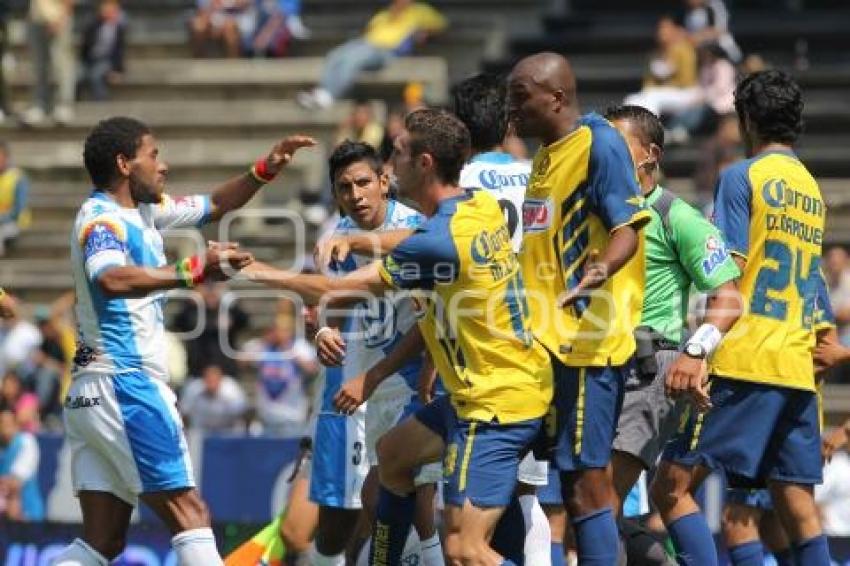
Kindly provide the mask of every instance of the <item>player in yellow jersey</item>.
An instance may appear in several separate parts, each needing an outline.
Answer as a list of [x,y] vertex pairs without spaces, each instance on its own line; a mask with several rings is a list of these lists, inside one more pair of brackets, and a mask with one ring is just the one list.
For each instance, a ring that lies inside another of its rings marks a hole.
[[538,138],[543,144],[535,156],[523,211],[524,238],[519,256],[528,292],[534,332],[551,354],[555,379],[555,391],[548,433],[555,438],[552,462],[560,474],[563,498],[574,527],[580,564],[615,564],[618,551],[618,534],[612,509],[613,487],[607,472],[627,374],[634,371],[632,359],[635,349],[633,330],[639,323],[644,282],[643,254],[638,252],[640,245],[639,229],[649,221],[649,213],[641,207],[639,186],[627,144],[619,132],[599,114],[579,115],[575,79],[566,58],[553,53],[541,53],[521,60],[509,74],[509,111],[519,135]]
[[381,485],[369,563],[397,565],[411,525],[414,502],[414,471],[423,464],[440,460],[445,452],[447,523],[446,552],[451,561],[467,564],[510,564],[489,548],[488,541],[501,514],[515,490],[518,464],[538,437],[552,396],[552,374],[545,348],[532,338],[522,277],[505,220],[497,201],[484,191],[467,191],[458,187],[459,172],[470,150],[469,132],[457,118],[442,110],[422,109],[407,116],[403,133],[396,139],[393,160],[401,196],[413,200],[429,219],[383,259],[340,278],[289,274],[258,263],[248,274],[251,279],[298,293],[310,304],[346,291],[349,299],[361,301],[364,293],[382,294],[413,291],[424,312],[418,332],[409,332],[389,357],[362,377],[349,380],[337,396],[336,406],[347,413],[355,409],[387,374],[379,370],[422,350],[424,339],[449,394],[429,404],[382,437],[377,447]]
[[[677,436],[668,444],[651,492],[676,546],[680,564],[717,564],[716,548],[707,525],[691,495],[712,468],[723,470],[732,487],[769,487],[780,520],[792,542],[796,563],[817,566],[831,563],[813,497],[813,485],[821,481],[820,432],[812,355],[815,344],[815,308],[821,280],[819,267],[826,209],[816,182],[791,149],[802,129],[803,96],[797,83],[785,73],[773,70],[749,75],[740,82],[735,93],[735,106],[750,158],[730,166],[721,175],[715,195],[715,220],[743,272],[739,284],[745,312],[725,337],[709,328],[689,339],[684,352],[696,359],[706,359],[709,365],[711,410],[704,414],[692,413]],[[672,390],[702,387],[699,383],[670,384]]]

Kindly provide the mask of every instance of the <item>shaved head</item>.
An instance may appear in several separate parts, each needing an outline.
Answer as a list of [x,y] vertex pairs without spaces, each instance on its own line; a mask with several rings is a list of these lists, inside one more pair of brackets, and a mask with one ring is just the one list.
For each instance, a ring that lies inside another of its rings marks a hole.
[[556,53],[542,52],[522,59],[514,67],[508,79],[510,117],[519,135],[539,138],[547,144],[557,140],[570,130],[578,115],[578,107],[576,95],[576,81],[570,64],[566,58]]

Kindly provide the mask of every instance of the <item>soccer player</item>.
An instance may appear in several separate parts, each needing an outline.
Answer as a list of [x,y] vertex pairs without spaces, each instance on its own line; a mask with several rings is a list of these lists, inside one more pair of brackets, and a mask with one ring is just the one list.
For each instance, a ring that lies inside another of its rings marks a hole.
[[710,294],[703,322],[727,331],[737,318],[740,301],[735,285],[740,273],[718,230],[697,210],[659,184],[665,133],[660,120],[650,111],[638,106],[627,105],[609,109],[605,115],[623,135],[627,141],[651,218],[644,230],[646,283],[638,337],[639,347],[636,354],[637,372],[628,381],[617,429],[612,460],[613,481],[618,501],[622,502],[643,471],[654,467],[665,443],[678,427],[681,407],[665,393],[666,375],[677,360],[685,329],[691,285],[701,292]]
[[247,273],[250,278],[299,293],[308,302],[318,302],[328,293],[343,291],[382,295],[393,289],[417,290],[415,296],[425,314],[417,328],[407,334],[395,350],[364,375],[346,383],[334,401],[338,409],[350,414],[364,401],[384,377],[392,374],[414,353],[422,350],[424,340],[448,392],[384,435],[377,447],[381,483],[370,563],[397,565],[411,525],[414,504],[414,471],[422,464],[439,461],[445,452],[447,521],[446,553],[450,560],[471,564],[502,563],[502,558],[489,548],[489,538],[505,506],[513,495],[519,462],[536,438],[551,397],[551,371],[545,351],[531,336],[523,294],[523,282],[503,216],[495,198],[481,191],[465,191],[457,186],[461,168],[470,149],[469,132],[454,116],[440,110],[422,109],[407,115],[404,132],[395,140],[393,163],[401,197],[413,200],[429,219],[411,236],[404,238],[382,262],[375,262],[339,279],[291,275],[256,263]]
[[[367,496],[377,490],[377,458],[375,447],[377,440],[405,416],[413,413],[422,405],[417,396],[417,381],[422,370],[422,354],[413,357],[397,372],[382,383],[374,392],[369,401],[351,415],[340,414],[333,408],[333,400],[342,385],[348,380],[364,373],[393,349],[417,321],[411,298],[383,298],[372,301],[363,301],[351,308],[347,317],[336,317],[318,331],[316,337],[320,358],[326,366],[324,391],[315,434],[315,444],[319,449],[314,453],[311,478],[311,499],[320,504],[320,517],[312,563],[318,566],[344,563],[343,550],[352,536],[361,502],[361,486],[363,486],[364,506],[369,518],[374,517],[375,500]],[[345,141],[336,149],[328,161],[335,200],[344,215],[337,225],[334,235],[380,232],[402,228],[415,228],[425,220],[421,214],[395,200],[387,198],[388,178],[383,172],[380,157],[375,149],[365,143]],[[432,464],[424,468],[417,477],[418,514],[417,527],[426,565],[442,564],[442,549],[434,523],[434,502],[435,484],[442,476],[441,466]],[[349,255],[346,261],[331,263],[332,270],[340,275],[352,272],[375,259]]]
[[[530,164],[515,159],[503,150],[502,144],[507,132],[506,85],[504,76],[485,73],[474,76],[455,85],[451,91],[452,110],[470,131],[472,155],[461,171],[460,187],[486,190],[495,196],[505,216],[515,253],[520,251],[523,236],[521,212],[530,172]],[[538,462],[530,452],[520,464],[518,494],[519,512],[510,508],[501,520],[497,536],[493,539],[497,550],[517,549],[527,564],[544,564],[548,562],[547,554],[563,556],[562,534],[553,545],[548,521],[538,501],[535,486],[543,487],[547,484],[548,468],[546,462]],[[550,503],[562,510],[559,496],[558,501]]]
[[523,210],[524,236],[520,259],[531,302],[532,328],[551,354],[556,386],[547,432],[555,433],[552,463],[560,473],[563,499],[574,527],[580,564],[615,564],[618,552],[618,533],[611,504],[614,494],[607,470],[626,378],[633,369],[631,361],[635,348],[633,329],[637,326],[642,300],[644,266],[639,249],[639,229],[648,221],[649,213],[640,207],[639,192],[631,157],[623,137],[599,114],[579,115],[575,79],[567,59],[553,53],[542,53],[522,59],[509,74],[508,89],[510,114],[519,135],[538,138],[543,145],[535,156]]
[[175,397],[167,384],[163,320],[164,290],[191,287],[205,279],[220,279],[252,262],[252,256],[228,244],[211,244],[205,255],[186,258],[173,265],[166,265],[161,230],[210,222],[243,205],[288,163],[297,149],[315,144],[311,138],[296,136],[283,139],[251,171],[223,183],[209,195],[173,199],[164,193],[168,167],[160,158],[157,142],[148,127],[132,118],[116,117],[99,122],[87,137],[83,157],[95,189],[78,212],[71,238],[71,258],[77,300],[76,313],[80,332],[73,377],[65,404],[65,431],[72,455],[73,482],[83,513],[83,537],[75,540],[53,562],[61,566],[101,566],[118,556],[124,548],[131,514],[139,498],[144,501],[169,528],[179,564],[190,566],[222,564],[210,526],[209,513],[196,488]]
[[[815,345],[814,314],[820,279],[819,266],[826,210],[817,183],[791,149],[802,129],[803,98],[798,84],[784,72],[773,70],[748,75],[737,85],[734,103],[749,157],[722,172],[715,195],[715,220],[743,272],[740,284],[745,312],[724,338],[719,330],[692,336],[685,351],[710,360],[710,411],[704,414],[693,411],[678,435],[666,447],[651,492],[675,545],[680,564],[717,564],[714,540],[692,496],[711,468],[723,470],[733,487],[769,487],[777,514],[791,540],[795,559],[800,564],[819,566],[829,564],[828,550],[813,497],[813,485],[821,481],[820,431],[812,354]],[[672,373],[667,380],[671,393],[704,390],[702,373],[678,380]]]

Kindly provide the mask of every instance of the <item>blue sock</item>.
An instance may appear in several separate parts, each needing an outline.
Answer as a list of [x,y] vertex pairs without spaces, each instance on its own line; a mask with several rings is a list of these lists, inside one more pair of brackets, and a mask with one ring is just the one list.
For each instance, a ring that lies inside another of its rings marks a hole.
[[760,540],[756,540],[731,547],[728,550],[730,561],[733,566],[763,566],[764,562],[764,553],[762,544]]
[[713,538],[706,522],[698,511],[673,521],[667,528],[677,552],[677,560],[681,566],[710,566],[718,564],[717,552]]
[[605,508],[574,519],[572,522],[575,534],[579,564],[583,566],[609,566],[617,562],[619,546],[619,534],[611,508]]
[[400,564],[402,553],[412,525],[415,507],[415,493],[411,493],[405,496],[396,495],[381,485],[379,489],[378,503],[373,528],[373,539],[369,559],[369,565],[388,566]]
[[794,556],[796,563],[800,565],[813,566],[829,565],[831,563],[827,538],[822,534],[793,545]]
[[491,540],[491,547],[507,561],[520,566],[524,565],[524,553],[526,528],[523,513],[518,498],[515,494],[499,520]]
[[562,542],[551,542],[551,566],[566,566],[564,552],[564,547]]
[[778,566],[795,566],[796,564],[794,557],[794,552],[792,548],[787,548],[783,550],[774,553],[774,557]]

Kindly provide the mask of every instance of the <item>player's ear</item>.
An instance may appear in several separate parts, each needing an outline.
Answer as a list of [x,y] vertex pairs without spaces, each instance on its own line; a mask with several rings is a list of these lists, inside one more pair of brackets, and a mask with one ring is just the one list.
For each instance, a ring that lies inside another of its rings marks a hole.
[[119,174],[123,177],[129,177],[131,169],[130,160],[123,154],[119,153],[116,157],[116,167]]
[[656,168],[660,167],[661,159],[663,154],[663,150],[657,144],[651,143],[649,146],[649,157],[651,158],[652,162]]
[[435,161],[432,155],[426,152],[419,153],[418,159],[420,167],[424,170],[432,170],[435,165]]

